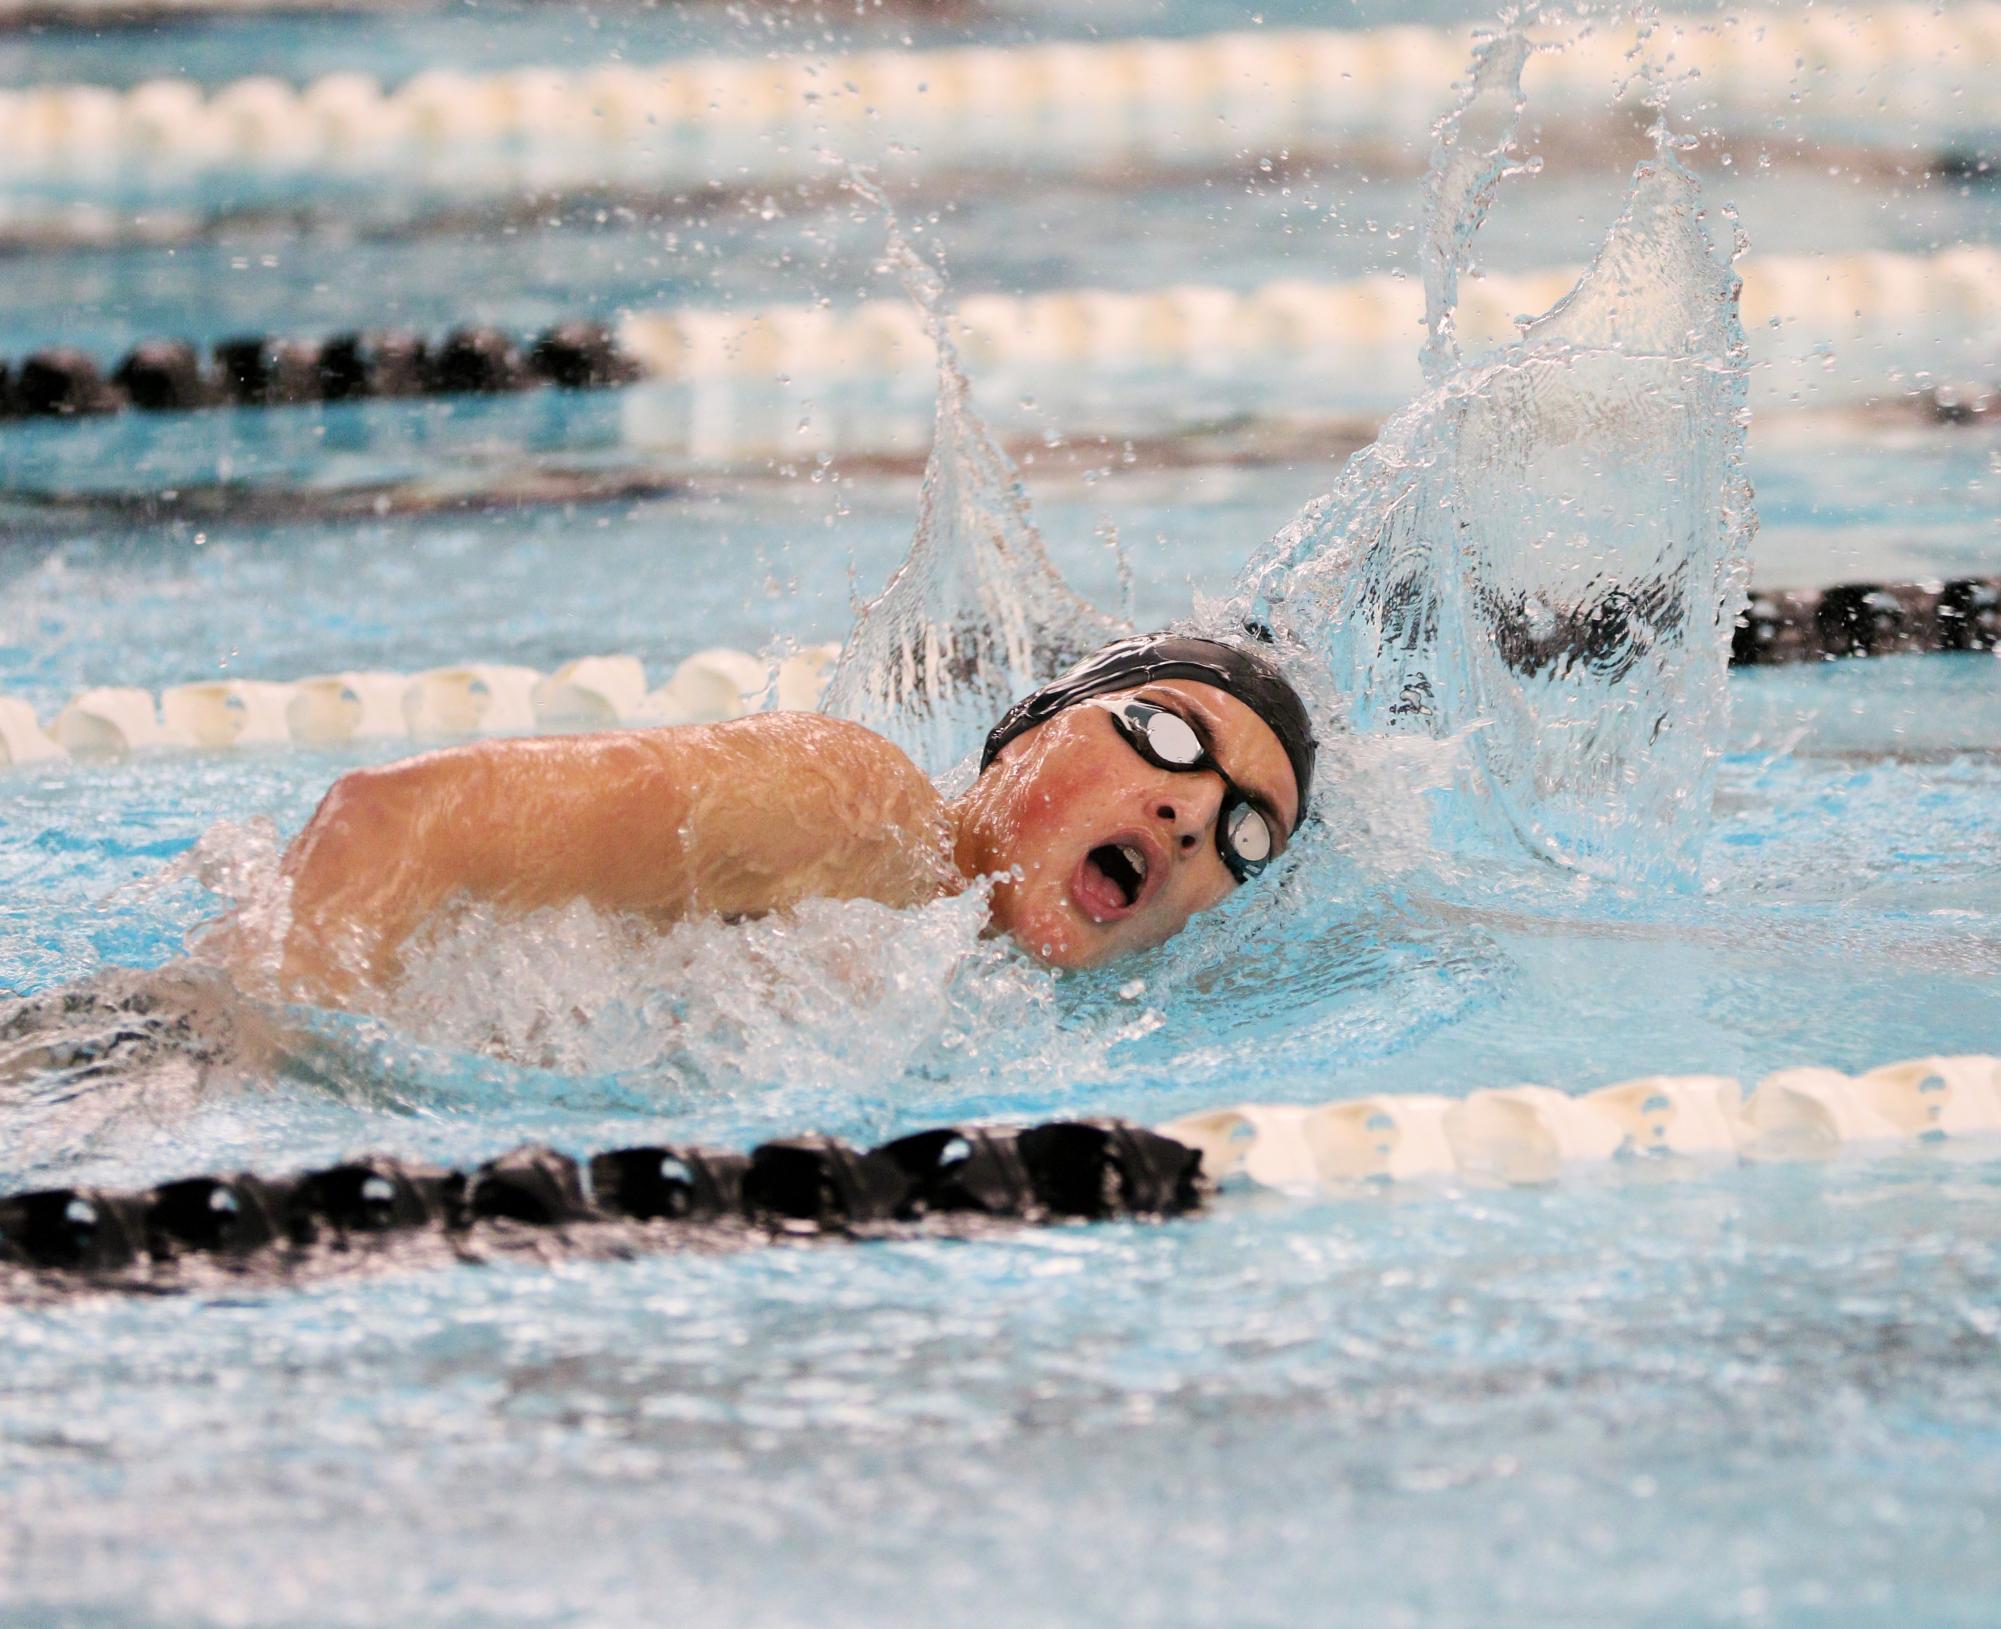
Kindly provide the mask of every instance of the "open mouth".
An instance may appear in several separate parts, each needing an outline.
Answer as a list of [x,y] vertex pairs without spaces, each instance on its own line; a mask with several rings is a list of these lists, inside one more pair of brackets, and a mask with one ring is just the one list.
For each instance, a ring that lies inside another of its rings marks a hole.
[[1148,854],[1134,843],[1115,842],[1099,845],[1088,852],[1081,863],[1074,887],[1078,902],[1094,920],[1104,922],[1126,914],[1140,901],[1150,869]]

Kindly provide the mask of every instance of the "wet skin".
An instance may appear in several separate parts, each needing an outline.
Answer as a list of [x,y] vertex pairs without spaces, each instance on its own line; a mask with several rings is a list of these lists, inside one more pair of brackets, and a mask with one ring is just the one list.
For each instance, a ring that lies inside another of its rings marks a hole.
[[[739,918],[783,910],[809,897],[868,898],[902,908],[958,891],[979,877],[996,877],[991,926],[1052,967],[1085,968],[1161,943],[1237,886],[1216,848],[1215,826],[1225,790],[1218,774],[1159,769],[1128,745],[1102,707],[1076,706],[1016,738],[966,795],[948,806],[903,752],[859,726],[813,714],[769,714],[727,724],[475,744],[348,775],[337,782],[284,858],[292,909],[276,982],[288,998],[349,1006],[396,979],[411,935],[458,902],[474,899],[520,913],[577,900],[665,924],[705,913]],[[1296,819],[1297,793],[1289,762],[1273,732],[1241,701],[1208,685],[1175,679],[1123,693],[1182,714],[1234,782],[1274,811],[1279,846]]]

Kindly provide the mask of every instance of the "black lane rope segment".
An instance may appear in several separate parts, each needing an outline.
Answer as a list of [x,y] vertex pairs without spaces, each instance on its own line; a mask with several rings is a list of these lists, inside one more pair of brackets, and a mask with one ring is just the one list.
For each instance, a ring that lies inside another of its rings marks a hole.
[[196,1175],[145,1190],[43,1189],[0,1198],[0,1292],[9,1280],[126,1291],[173,1288],[180,1268],[202,1265],[280,1279],[314,1264],[426,1237],[471,1260],[481,1238],[587,1255],[600,1243],[617,1255],[687,1244],[744,1244],[789,1237],[890,1237],[970,1226],[1177,1216],[1200,1207],[1205,1192],[1199,1152],[1159,1133],[1117,1119],[1088,1119],[1014,1128],[955,1126],[919,1132],[867,1151],[824,1136],[788,1137],[742,1153],[691,1146],[650,1145],[609,1150],[581,1163],[545,1146],[525,1145],[466,1172],[371,1156],[292,1176]]
[[[2001,651],[2001,575],[1894,584],[1853,583],[1815,589],[1754,590],[1733,624],[1729,661],[1733,667],[1766,666],[1901,654],[1941,654]],[[1547,630],[1530,635],[1522,601],[1482,603],[1498,654],[1512,669],[1527,674],[1581,666],[1616,681],[1645,650],[1648,637],[1673,630],[1684,613],[1678,603],[1613,593],[1586,607],[1542,607]]]
[[1752,592],[1747,606],[1735,622],[1730,660],[1733,666],[1762,666],[1908,653],[1992,652],[2001,649],[2001,575],[1904,584],[1851,583],[1827,588]]
[[478,326],[457,327],[435,342],[420,334],[397,330],[345,333],[319,341],[244,335],[219,341],[206,356],[187,340],[155,339],[136,344],[106,375],[91,356],[70,346],[35,351],[12,367],[0,365],[0,417],[75,420],[124,411],[185,412],[224,406],[282,406],[418,396],[510,393],[548,385],[578,391],[633,383],[643,371],[608,328],[595,322],[571,321],[553,325],[524,347],[502,329]]

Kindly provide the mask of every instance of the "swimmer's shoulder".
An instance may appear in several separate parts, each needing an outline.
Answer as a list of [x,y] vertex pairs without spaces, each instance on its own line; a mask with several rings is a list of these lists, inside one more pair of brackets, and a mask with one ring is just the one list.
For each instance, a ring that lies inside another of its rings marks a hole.
[[814,881],[809,891],[840,897],[866,895],[899,905],[933,897],[951,878],[944,802],[928,776],[894,743],[859,724],[814,713],[777,711],[712,727],[715,741],[742,764],[744,785],[760,787],[766,801],[761,813],[777,818],[789,832],[790,868]]
[[714,727],[718,737],[728,737],[732,747],[766,755],[786,771],[800,775],[808,785],[826,787],[837,784],[851,796],[901,810],[927,822],[942,810],[942,799],[930,779],[904,751],[888,739],[858,723],[818,713],[789,711],[759,714]]

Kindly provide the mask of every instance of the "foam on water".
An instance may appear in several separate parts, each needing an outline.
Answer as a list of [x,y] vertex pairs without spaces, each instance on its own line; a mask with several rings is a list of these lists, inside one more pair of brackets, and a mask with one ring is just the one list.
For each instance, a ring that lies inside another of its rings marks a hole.
[[868,901],[810,900],[791,912],[740,925],[703,917],[660,933],[635,920],[606,916],[578,903],[506,921],[481,908],[458,917],[411,957],[411,969],[379,1011],[392,1025],[439,1043],[562,1073],[664,1074],[717,1089],[771,1088],[806,1079],[818,1090],[863,1091],[904,1074],[944,1076],[1033,1044],[1053,1027],[1051,988],[995,942],[981,940],[988,905],[982,889],[919,910],[899,911]]

